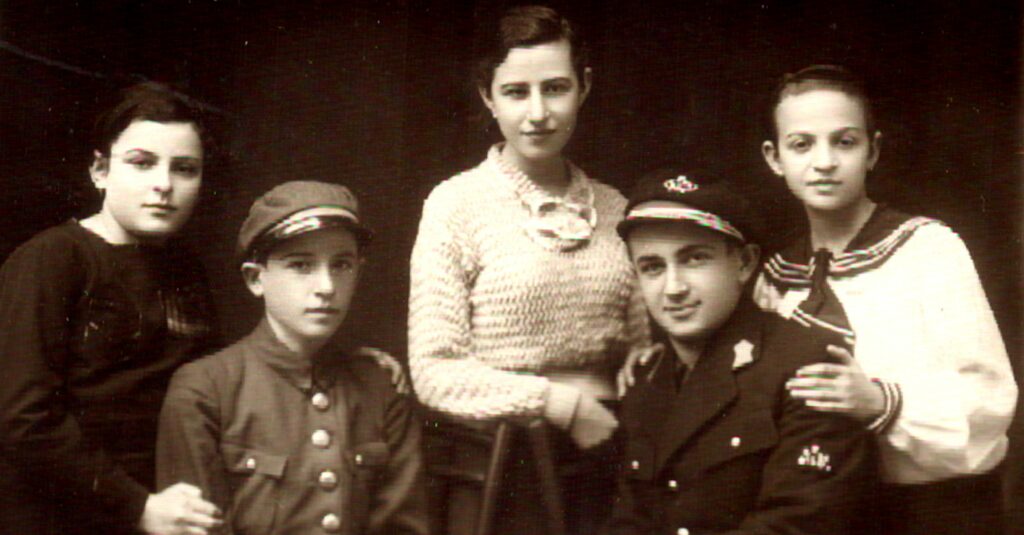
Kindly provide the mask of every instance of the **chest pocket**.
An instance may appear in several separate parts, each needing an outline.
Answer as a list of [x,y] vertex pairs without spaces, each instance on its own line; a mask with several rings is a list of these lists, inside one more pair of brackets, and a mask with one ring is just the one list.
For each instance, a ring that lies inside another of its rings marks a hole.
[[142,312],[130,298],[120,289],[111,285],[97,288],[93,294],[84,298],[80,306],[76,329],[77,354],[81,356],[82,361],[71,363],[72,366],[98,370],[131,360],[139,353],[143,335],[143,319]]
[[221,450],[228,476],[231,505],[227,520],[237,533],[271,533],[275,526],[281,484],[287,465],[288,457],[226,443],[221,443]]
[[772,412],[766,408],[746,413],[732,412],[724,416],[707,431],[699,437],[694,447],[686,455],[693,461],[682,463],[683,471],[676,476],[686,479],[723,468],[733,463],[740,463],[749,457],[751,463],[760,463],[778,443],[778,433]]

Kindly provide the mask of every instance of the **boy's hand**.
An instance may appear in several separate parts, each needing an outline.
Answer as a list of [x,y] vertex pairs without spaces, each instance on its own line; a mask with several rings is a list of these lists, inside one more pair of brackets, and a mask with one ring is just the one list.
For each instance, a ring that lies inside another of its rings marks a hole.
[[591,395],[583,393],[580,398],[574,417],[569,429],[570,436],[580,449],[587,449],[599,445],[610,437],[618,426],[618,422],[614,415]]
[[797,371],[796,376],[787,381],[786,386],[793,398],[804,399],[807,406],[819,411],[844,413],[866,422],[874,420],[884,412],[885,400],[881,387],[870,380],[848,350],[838,346],[829,345],[827,349],[830,355],[837,358],[841,363],[837,364],[822,363],[805,366]]
[[634,372],[636,367],[646,365],[655,354],[665,348],[660,344],[654,344],[650,346],[642,348],[632,348],[624,364],[618,373],[616,378],[617,394],[620,399],[625,396],[628,389],[635,385],[635,376]]
[[356,350],[356,354],[372,358],[383,368],[390,372],[392,384],[400,394],[407,394],[411,393],[411,386],[401,364],[391,355],[383,351],[373,348],[363,347]]
[[201,489],[183,482],[171,486],[157,494],[151,494],[145,504],[144,511],[138,526],[144,533],[164,535],[205,535],[209,533],[209,529],[217,527],[223,523],[220,510],[213,504],[201,498]]

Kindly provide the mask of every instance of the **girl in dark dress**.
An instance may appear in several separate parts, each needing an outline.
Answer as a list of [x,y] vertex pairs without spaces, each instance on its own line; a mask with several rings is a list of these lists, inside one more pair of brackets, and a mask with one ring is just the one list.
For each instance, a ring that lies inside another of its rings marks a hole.
[[126,90],[121,101],[98,120],[91,177],[104,199],[99,212],[85,219],[69,221],[38,234],[14,252],[0,270],[0,367],[5,377],[0,382],[0,527],[6,533],[42,534],[203,533],[220,523],[216,507],[201,498],[197,489],[183,483],[151,495],[157,417],[169,377],[182,364],[211,347],[212,324],[206,284],[196,258],[167,241],[187,222],[200,195],[204,161],[203,132],[197,110],[179,95],[158,84],[144,83]]

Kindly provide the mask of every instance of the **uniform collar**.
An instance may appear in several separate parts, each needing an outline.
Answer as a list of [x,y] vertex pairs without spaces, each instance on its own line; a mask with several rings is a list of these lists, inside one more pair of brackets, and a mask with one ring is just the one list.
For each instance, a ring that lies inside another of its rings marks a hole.
[[337,355],[329,349],[330,343],[310,358],[303,357],[283,344],[276,336],[265,317],[249,336],[248,342],[261,362],[266,364],[290,384],[301,391],[310,392],[315,385],[324,389],[333,381],[334,373],[325,373],[327,368],[337,360]]

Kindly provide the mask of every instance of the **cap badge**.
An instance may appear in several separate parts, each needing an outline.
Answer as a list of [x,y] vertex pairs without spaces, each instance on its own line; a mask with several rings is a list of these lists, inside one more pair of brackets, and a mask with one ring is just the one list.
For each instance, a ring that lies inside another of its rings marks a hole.
[[681,175],[673,179],[666,180],[663,184],[666,190],[682,194],[698,190],[699,186],[688,180],[688,179],[685,175]]
[[750,342],[744,339],[743,339],[734,346],[734,355],[733,370],[741,368],[750,364],[755,360],[753,355],[754,345]]

